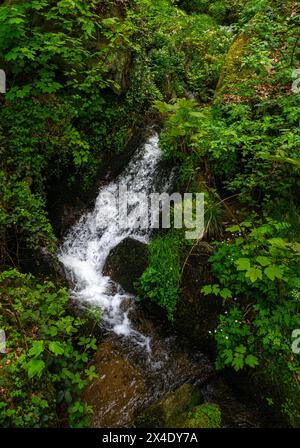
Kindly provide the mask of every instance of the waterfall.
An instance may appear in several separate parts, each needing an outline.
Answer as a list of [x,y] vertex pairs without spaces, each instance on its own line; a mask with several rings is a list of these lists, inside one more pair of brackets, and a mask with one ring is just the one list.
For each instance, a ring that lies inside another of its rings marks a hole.
[[75,286],[71,292],[72,297],[81,303],[100,308],[102,313],[102,320],[106,327],[119,335],[132,337],[136,343],[149,349],[149,338],[134,330],[128,316],[128,312],[122,306],[123,302],[134,298],[108,277],[103,275],[103,271],[106,260],[111,250],[127,237],[131,237],[145,243],[149,242],[150,234],[150,229],[142,229],[138,227],[139,209],[137,203],[131,206],[129,225],[125,228],[119,227],[117,202],[109,199],[117,196],[120,185],[126,186],[131,195],[143,193],[148,195],[154,192],[166,192],[170,187],[172,175],[161,171],[162,152],[158,143],[158,136],[155,132],[149,139],[135,154],[126,169],[119,175],[117,179],[101,189],[95,204],[94,210],[82,217],[78,223],[73,227],[65,239],[60,249],[59,258]]

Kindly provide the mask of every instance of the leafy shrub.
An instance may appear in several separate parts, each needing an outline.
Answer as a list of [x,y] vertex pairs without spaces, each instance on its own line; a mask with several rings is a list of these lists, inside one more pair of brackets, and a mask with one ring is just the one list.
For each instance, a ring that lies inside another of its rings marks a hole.
[[0,328],[5,331],[7,343],[6,353],[0,356],[0,385],[1,389],[0,408],[0,426],[5,427],[38,427],[59,426],[58,410],[65,407],[68,411],[70,426],[87,426],[90,409],[80,402],[80,393],[89,380],[95,376],[95,367],[86,368],[90,354],[96,347],[94,337],[85,336],[83,330],[85,323],[83,319],[73,316],[67,312],[68,293],[65,288],[55,286],[50,280],[39,284],[33,276],[22,274],[15,270],[4,271],[0,276],[1,296],[0,310]]
[[205,294],[213,294],[222,296],[230,306],[228,313],[220,317],[220,323],[215,336],[218,349],[217,367],[221,368],[227,365],[232,365],[237,371],[247,365],[254,368],[258,363],[265,363],[282,364],[285,371],[300,373],[300,364],[296,358],[290,361],[291,351],[291,335],[293,330],[299,327],[300,321],[300,302],[299,261],[300,245],[295,241],[290,241],[284,236],[288,235],[290,225],[267,219],[265,223],[257,227],[252,220],[247,220],[240,225],[229,228],[228,231],[235,232],[242,234],[233,241],[220,243],[217,252],[211,258],[213,272],[219,284],[202,288]]

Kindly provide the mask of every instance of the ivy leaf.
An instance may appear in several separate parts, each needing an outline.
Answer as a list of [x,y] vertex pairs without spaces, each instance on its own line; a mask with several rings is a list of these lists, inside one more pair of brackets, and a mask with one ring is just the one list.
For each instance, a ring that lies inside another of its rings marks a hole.
[[61,343],[59,342],[51,341],[53,342],[49,342],[49,350],[57,356],[62,355],[64,353],[64,349]]
[[237,270],[240,271],[248,271],[251,267],[250,260],[247,258],[239,258],[236,262]]
[[283,274],[282,269],[280,266],[272,265],[273,266],[268,266],[264,271],[265,275],[271,280],[273,281],[276,279],[274,278],[282,279]]
[[28,352],[29,356],[34,357],[36,357],[40,355],[44,350],[44,341],[34,341],[32,344],[32,346]]
[[27,368],[28,376],[30,379],[36,376],[41,377],[43,371],[45,367],[45,362],[39,359],[31,359],[27,364]]
[[255,366],[259,365],[259,362],[257,357],[253,355],[248,355],[245,359],[245,364],[252,368],[257,367]]

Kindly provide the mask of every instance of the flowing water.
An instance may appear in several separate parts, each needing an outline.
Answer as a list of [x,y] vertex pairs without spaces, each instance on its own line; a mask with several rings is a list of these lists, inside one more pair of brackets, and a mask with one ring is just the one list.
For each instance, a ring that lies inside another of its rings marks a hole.
[[[79,223],[74,226],[66,238],[60,252],[60,260],[65,267],[75,286],[72,295],[78,301],[101,308],[103,320],[107,327],[117,334],[130,337],[137,343],[145,347],[149,351],[149,338],[134,330],[128,316],[128,310],[124,311],[122,304],[131,297],[125,292],[108,277],[103,275],[103,271],[109,252],[123,240],[129,236],[145,243],[149,241],[150,229],[139,229],[140,206],[134,199],[137,195],[143,193],[149,195],[155,192],[165,192],[169,189],[173,175],[171,171],[165,172],[161,167],[162,153],[158,144],[158,136],[155,132],[150,138],[147,143],[138,150],[126,169],[116,180],[100,190],[94,210],[82,218]],[[132,200],[128,224],[125,228],[121,228],[119,220],[119,197],[120,187],[127,187]]]
[[[146,318],[143,323],[142,314],[134,313],[134,298],[102,273],[111,250],[128,237],[147,243],[151,235],[151,229],[140,229],[138,226],[140,215],[139,205],[134,199],[130,205],[129,225],[120,227],[118,217],[118,195],[120,186],[126,186],[132,196],[142,192],[148,195],[154,192],[167,192],[172,188],[174,173],[171,168],[162,163],[162,153],[158,144],[158,136],[155,132],[149,139],[147,143],[137,150],[130,163],[117,179],[100,190],[93,211],[85,215],[71,230],[65,239],[60,251],[59,257],[74,286],[71,295],[81,305],[87,305],[101,309],[101,321],[107,329],[109,336],[100,345],[94,361],[97,367],[98,379],[91,384],[85,392],[87,402],[93,405],[95,412],[93,426],[102,427],[123,427],[132,424],[136,416],[151,403],[183,384],[189,383],[203,387],[203,396],[209,397],[215,394],[214,401],[218,401],[217,397],[225,396],[219,405],[224,406],[230,426],[259,426],[257,422],[244,406],[238,407],[237,402],[228,392],[224,393],[220,384],[209,386],[209,380],[215,376],[212,364],[203,354],[182,346],[180,341],[174,336],[163,336],[158,328],[158,324]],[[131,322],[132,315],[135,325]]]

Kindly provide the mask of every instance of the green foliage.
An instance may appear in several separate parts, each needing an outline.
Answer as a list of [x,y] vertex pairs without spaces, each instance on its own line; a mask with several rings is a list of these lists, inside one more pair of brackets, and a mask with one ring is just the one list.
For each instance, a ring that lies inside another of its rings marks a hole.
[[180,234],[176,232],[170,232],[165,235],[156,238],[151,241],[149,248],[149,267],[145,270],[140,279],[138,287],[139,292],[138,296],[138,300],[150,300],[157,304],[167,311],[168,317],[172,321],[176,309],[179,296],[180,281],[181,275],[180,250],[184,243]]
[[199,406],[194,407],[191,411],[187,412],[185,419],[181,427],[188,428],[221,428],[222,418],[221,411],[218,405],[211,403],[206,403]]
[[273,363],[274,368],[279,365],[288,379],[288,373],[299,374],[300,370],[299,360],[295,359],[291,362],[291,335],[293,330],[299,327],[300,321],[300,284],[299,280],[300,258],[300,245],[295,241],[288,239],[290,226],[284,223],[279,223],[267,218],[262,225],[257,227],[254,223],[255,217],[244,222],[239,226],[229,227],[228,232],[236,232],[240,234],[231,242],[219,243],[217,253],[211,257],[213,273],[219,281],[219,285],[207,286],[203,288],[203,293],[222,296],[230,310],[220,317],[220,323],[215,336],[218,349],[217,367],[221,368],[226,365],[232,365],[237,371],[245,366],[254,367],[259,363]]
[[[219,23],[231,23],[237,21],[244,8],[247,3],[253,3],[246,0],[212,0],[214,1],[206,0],[179,0],[178,2],[180,7],[181,7],[190,13],[196,13],[200,14],[207,13],[211,14]],[[248,7],[247,11],[250,9]],[[257,0],[254,1],[257,3]]]
[[[1,309],[0,325],[8,334],[8,352],[1,358],[0,381],[0,425],[21,427],[56,426],[58,413],[67,410],[70,426],[87,425],[90,409],[80,402],[80,393],[89,380],[95,377],[95,368],[87,366],[89,355],[95,348],[94,339],[83,335],[84,321],[69,314],[67,310],[68,295],[65,289],[10,269],[42,254],[55,258],[56,240],[46,211],[51,191],[58,186],[76,194],[94,188],[95,182],[104,177],[110,160],[122,153],[135,126],[159,111],[165,120],[160,142],[166,158],[179,164],[179,185],[182,190],[187,185],[199,193],[205,182],[205,239],[223,239],[223,221],[234,221],[225,241],[216,243],[217,251],[211,259],[214,283],[203,288],[203,294],[219,296],[227,310],[220,318],[215,337],[218,351],[217,368],[230,366],[237,371],[246,368],[265,370],[273,382],[280,376],[280,383],[297,391],[300,372],[299,359],[291,354],[291,333],[299,324],[299,209],[299,166],[299,96],[291,92],[292,72],[298,66],[299,16],[294,2],[243,0],[186,0],[84,1],[19,0],[0,5],[0,64],[7,73],[8,91],[0,100],[0,257]],[[170,319],[174,316],[180,293],[181,257],[184,245],[181,236],[172,232],[154,239],[150,246],[150,265],[141,278],[139,299],[151,300],[166,310]],[[241,41],[243,49],[231,55],[235,61],[231,66],[226,57],[232,39],[241,31],[233,46]],[[281,408],[293,420],[296,414],[288,395]],[[226,202],[228,196],[236,198],[233,212]]]
[[12,176],[8,179],[4,171],[0,171],[0,236],[0,243],[1,247],[0,252],[0,263],[3,265],[10,262],[10,253],[15,253],[18,261],[20,251],[25,246],[33,251],[38,250],[42,245],[50,254],[54,254],[56,247],[56,240],[53,234],[52,229],[45,213],[45,207],[44,202],[40,196],[32,194],[29,183],[17,181],[16,176]]
[[72,427],[84,426],[88,425],[88,414],[92,411],[79,401],[81,391],[95,375],[95,367],[86,368],[90,355],[96,347],[95,339],[82,333],[85,321],[68,313],[66,308],[69,297],[65,288],[55,286],[51,281],[45,281],[39,284],[33,276],[21,274],[16,269],[3,272],[0,276],[1,296],[1,305],[0,328],[5,331],[7,343],[6,353],[1,355],[0,366],[1,407],[0,422],[1,427],[40,427],[57,426],[58,422],[57,409],[63,406],[68,409],[69,423]]
[[[297,29],[299,18],[292,3],[250,1],[238,17],[239,23],[233,28],[243,30],[233,46],[241,39],[244,45],[243,51],[232,55],[236,62],[231,66],[225,63],[215,100],[211,105],[205,106],[194,100],[178,99],[168,103],[156,101],[156,107],[165,119],[165,126],[160,138],[166,158],[173,160],[180,166],[179,187],[206,192],[206,216],[210,213],[210,202],[212,202],[214,221],[218,214],[213,204],[224,204],[223,219],[235,224],[227,227],[227,239],[215,243],[216,252],[210,259],[215,282],[202,288],[202,294],[219,297],[226,311],[220,316],[215,335],[218,368],[231,367],[237,371],[247,368],[254,369],[273,389],[273,400],[295,425],[299,415],[296,399],[299,395],[299,357],[292,353],[291,333],[300,326],[299,241],[299,145],[299,95],[291,92],[292,72],[297,67],[299,56],[297,45],[299,35]],[[220,13],[217,2],[199,2],[202,14],[212,7]],[[221,89],[225,77],[233,79],[228,89]],[[223,235],[211,233],[208,238],[223,239]]]

